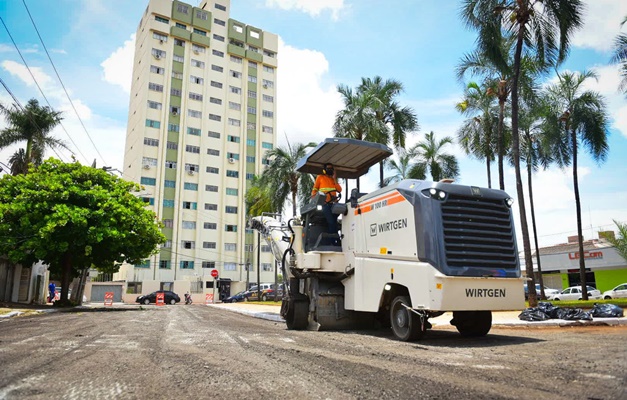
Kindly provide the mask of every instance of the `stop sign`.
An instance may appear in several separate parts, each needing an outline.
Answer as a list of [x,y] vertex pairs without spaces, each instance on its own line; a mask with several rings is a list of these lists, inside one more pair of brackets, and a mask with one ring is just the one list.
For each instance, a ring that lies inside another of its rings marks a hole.
[[217,278],[219,275],[219,273],[217,269],[213,269],[211,272],[211,275],[213,278]]

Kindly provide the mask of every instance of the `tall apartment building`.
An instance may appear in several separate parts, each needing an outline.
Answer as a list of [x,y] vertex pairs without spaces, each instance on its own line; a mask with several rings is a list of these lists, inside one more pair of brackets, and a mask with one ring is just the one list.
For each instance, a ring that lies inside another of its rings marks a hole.
[[[231,282],[235,289],[243,289],[247,280],[257,282],[257,235],[246,229],[245,192],[253,176],[261,173],[267,161],[265,154],[275,146],[278,36],[230,18],[230,0],[203,0],[198,7],[175,0],[150,0],[137,29],[130,104],[124,160],[124,176],[142,184],[144,198],[165,226],[163,231],[168,240],[157,255],[139,265],[123,267],[113,278],[128,281],[129,292],[146,293],[159,289],[210,294],[213,290],[212,270],[218,270],[223,289]],[[261,282],[274,281],[274,260],[267,246],[261,243]]]

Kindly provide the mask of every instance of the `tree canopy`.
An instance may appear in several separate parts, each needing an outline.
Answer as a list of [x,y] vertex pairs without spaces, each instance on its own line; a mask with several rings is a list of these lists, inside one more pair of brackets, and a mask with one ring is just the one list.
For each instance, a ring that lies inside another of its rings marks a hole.
[[62,290],[61,299],[66,299],[70,279],[84,269],[92,266],[103,272],[116,272],[122,262],[137,264],[156,251],[158,244],[164,243],[166,239],[153,212],[145,208],[144,201],[132,193],[140,190],[139,185],[113,176],[102,170],[84,166],[79,163],[66,163],[50,158],[38,167],[31,168],[28,174],[15,176],[5,175],[0,181],[0,254],[6,254],[11,262],[27,265],[40,261],[48,265],[51,272],[62,276]]

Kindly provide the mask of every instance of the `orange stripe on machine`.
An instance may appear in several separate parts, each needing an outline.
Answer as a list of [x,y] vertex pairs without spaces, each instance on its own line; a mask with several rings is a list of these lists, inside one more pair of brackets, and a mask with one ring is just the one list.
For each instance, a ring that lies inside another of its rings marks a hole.
[[363,203],[358,205],[358,207],[353,214],[357,215],[366,213],[376,209],[392,205],[407,200],[397,191],[393,192],[377,198],[369,200]]

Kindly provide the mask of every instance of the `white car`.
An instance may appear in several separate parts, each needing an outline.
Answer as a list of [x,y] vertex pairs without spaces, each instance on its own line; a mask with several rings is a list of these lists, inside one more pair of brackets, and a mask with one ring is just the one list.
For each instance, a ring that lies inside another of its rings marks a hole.
[[627,298],[627,283],[623,283],[615,287],[614,289],[606,291],[602,295],[604,299],[626,298]]
[[[581,286],[573,286],[563,290],[559,293],[548,296],[548,299],[557,301],[564,300],[582,300],[582,291]],[[602,297],[600,291],[590,286],[587,286],[588,299],[601,299]]]

